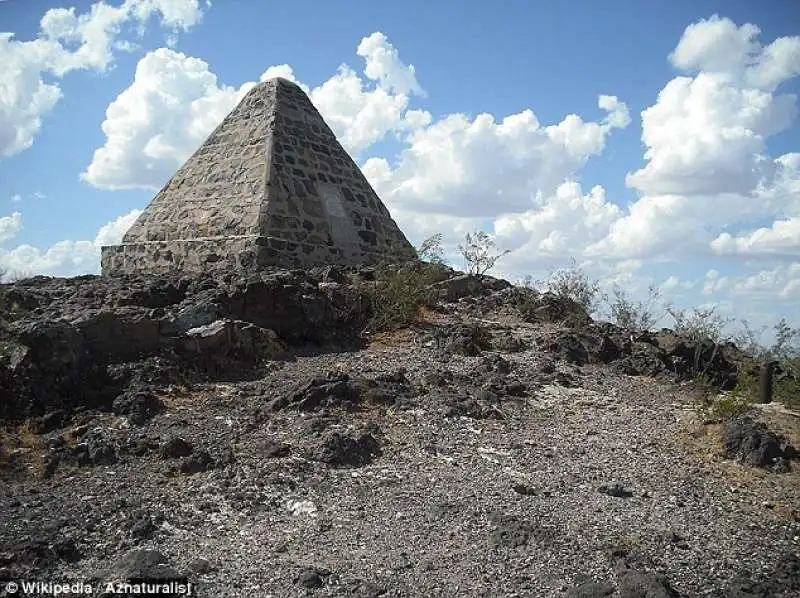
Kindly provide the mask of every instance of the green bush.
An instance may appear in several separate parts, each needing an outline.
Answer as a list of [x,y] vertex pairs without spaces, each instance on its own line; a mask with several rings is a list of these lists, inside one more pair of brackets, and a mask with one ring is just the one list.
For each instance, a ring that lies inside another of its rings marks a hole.
[[657,314],[655,305],[661,296],[661,291],[654,283],[649,286],[647,300],[634,302],[619,285],[615,284],[612,289],[613,299],[604,295],[604,300],[608,303],[611,322],[629,331],[649,331],[664,314]]
[[438,280],[438,275],[441,271],[441,265],[432,263],[411,263],[397,268],[387,267],[380,269],[375,284],[367,290],[370,316],[367,327],[372,331],[385,331],[398,329],[413,323],[421,307],[431,304],[429,297],[429,286]]
[[794,370],[791,375],[775,381],[773,389],[773,400],[780,402],[787,408],[796,410],[800,410],[800,375],[797,374],[800,369],[800,359],[796,358],[794,362]]
[[758,392],[758,381],[752,374],[742,373],[738,376],[736,387],[728,393],[717,394],[714,384],[709,376],[702,374],[696,378],[697,387],[700,392],[698,407],[705,418],[714,420],[725,419],[745,413],[751,409]]
[[716,305],[709,308],[693,308],[691,312],[669,306],[665,309],[674,321],[674,333],[694,341],[710,340],[715,343],[719,343],[725,340],[724,332],[725,328],[732,320],[716,313]]
[[766,347],[761,342],[761,337],[766,330],[765,326],[757,331],[752,329],[746,320],[742,320],[741,328],[735,337],[736,344],[746,355],[758,363],[769,361],[777,362],[784,374],[774,380],[773,389],[773,400],[784,404],[787,408],[800,409],[800,329],[792,328],[783,317],[773,327],[775,334],[775,342],[770,346]]
[[589,314],[596,312],[600,290],[599,283],[590,279],[583,269],[578,266],[575,259],[571,257],[569,266],[561,269],[551,271],[549,278],[545,283],[545,290],[552,293],[557,297],[561,299],[567,298],[573,300]]

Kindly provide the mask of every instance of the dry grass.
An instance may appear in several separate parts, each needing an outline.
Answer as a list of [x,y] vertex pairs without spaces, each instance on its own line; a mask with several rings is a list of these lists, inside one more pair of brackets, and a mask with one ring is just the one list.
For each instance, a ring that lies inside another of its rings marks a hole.
[[441,325],[450,322],[447,316],[432,309],[426,306],[422,306],[417,312],[415,319],[416,323],[423,325]]
[[412,329],[409,328],[397,329],[397,330],[377,332],[373,334],[367,348],[368,351],[376,351],[389,349],[394,347],[403,346],[410,344],[414,341],[416,334]]
[[17,466],[22,466],[31,473],[38,474],[44,469],[47,453],[47,445],[43,438],[38,434],[34,432],[30,422],[26,421],[17,428],[7,428],[0,430],[0,467],[5,468]]

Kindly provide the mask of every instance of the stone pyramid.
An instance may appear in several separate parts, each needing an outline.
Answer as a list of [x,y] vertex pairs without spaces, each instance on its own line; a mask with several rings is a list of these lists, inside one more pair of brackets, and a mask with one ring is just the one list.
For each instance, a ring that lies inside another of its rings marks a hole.
[[278,77],[256,85],[167,183],[128,231],[121,244],[102,248],[102,273],[108,276],[147,273],[229,271],[233,269],[254,270],[271,266],[298,268],[328,264],[350,265],[374,263],[381,259],[400,261],[416,258],[416,253],[352,158],[347,154],[304,92],[297,85]]

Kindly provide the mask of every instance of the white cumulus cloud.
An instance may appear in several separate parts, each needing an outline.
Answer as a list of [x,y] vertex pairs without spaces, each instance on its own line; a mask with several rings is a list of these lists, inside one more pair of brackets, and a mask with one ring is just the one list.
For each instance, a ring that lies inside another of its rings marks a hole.
[[93,243],[95,247],[100,247],[119,244],[128,230],[142,213],[141,209],[135,209],[102,226],[99,230],[95,238]]
[[55,8],[47,10],[40,21],[40,28],[36,39],[25,41],[16,40],[13,33],[0,33],[0,122],[0,156],[10,156],[30,147],[42,126],[42,120],[55,106],[63,94],[56,80],[75,70],[105,71],[113,61],[114,50],[120,50],[130,45],[121,37],[124,26],[133,24],[142,27],[152,17],[157,17],[162,25],[172,30],[183,30],[199,22],[202,13],[196,0],[127,0],[118,6],[99,2],[92,4],[88,12],[78,14],[74,8]]
[[464,217],[489,217],[508,213],[525,212],[533,208],[537,195],[551,196],[566,179],[571,179],[591,156],[601,153],[611,129],[628,124],[627,107],[615,98],[600,96],[599,105],[609,113],[604,123],[586,122],[579,116],[571,114],[555,125],[542,126],[531,109],[504,117],[499,123],[491,114],[481,114],[472,119],[463,114],[451,114],[410,134],[408,147],[400,153],[396,167],[392,168],[384,158],[371,158],[364,165],[363,170],[382,198],[403,209],[442,214],[458,214]]
[[415,94],[425,95],[416,78],[414,65],[405,65],[400,59],[397,51],[382,32],[374,32],[369,36],[362,39],[357,49],[357,54],[365,59],[366,63],[364,74],[371,80],[379,81],[380,86],[387,91],[403,95]]
[[3,243],[15,237],[22,227],[21,212],[15,212],[10,216],[0,217],[0,243]]
[[723,233],[711,242],[711,247],[717,254],[760,255],[780,254],[800,258],[800,218],[791,218],[791,219],[775,221],[771,227],[762,227],[748,234],[733,237],[730,233]]
[[[96,187],[113,189],[138,187],[159,188],[201,144],[210,133],[257,82],[247,82],[237,88],[221,85],[206,62],[165,48],[150,52],[139,61],[132,84],[109,105],[102,127],[107,139],[103,146],[95,150],[92,162],[81,177]],[[364,78],[344,64],[336,74],[314,89],[298,80],[292,68],[287,64],[271,66],[259,77],[261,81],[274,77],[283,77],[300,85],[307,93],[347,150],[355,155],[392,132],[404,133],[426,126],[431,116],[421,111],[409,110],[410,94],[423,94],[415,76],[413,66],[406,66],[383,34],[378,32],[361,40],[357,52],[366,62]]]
[[738,83],[745,87],[757,88],[772,91],[783,82],[800,74],[800,38],[796,37],[778,39],[763,48],[758,40],[760,29],[752,24],[736,25],[732,20],[714,15],[710,19],[702,20],[687,27],[675,50],[670,56],[671,62],[677,67],[687,71],[697,70],[721,76],[730,81]]
[[108,107],[102,127],[107,139],[105,145],[95,150],[92,162],[81,176],[85,180],[95,186],[104,188],[159,187],[165,182],[254,84],[246,84],[237,89],[218,85],[217,78],[203,61],[166,48],[162,48],[149,53],[138,62],[133,84],[123,91]]
[[596,186],[584,195],[580,185],[575,182],[565,182],[560,185],[554,194],[537,202],[539,206],[526,212],[504,215],[494,220],[494,231],[504,248],[515,250],[520,257],[529,262],[534,255],[538,259],[550,260],[580,252],[588,241],[601,238],[607,231],[609,225],[620,216],[620,208],[607,200],[602,186]]
[[[102,226],[98,231],[93,240],[65,240],[57,242],[43,250],[28,244],[20,245],[11,249],[0,249],[0,267],[14,277],[21,277],[41,274],[59,276],[72,276],[88,273],[99,273],[100,265],[101,246],[118,244],[129,228],[140,214],[141,210],[136,209]],[[0,218],[0,242],[5,240],[3,231],[8,227],[11,237],[21,228],[21,214],[15,213],[12,217]]]
[[[759,247],[786,248],[795,234],[791,220],[800,216],[797,191],[800,186],[800,161],[794,153],[774,158],[766,154],[766,140],[791,126],[797,114],[796,96],[779,92],[778,86],[800,74],[797,58],[800,47],[800,37],[779,38],[763,48],[758,41],[759,29],[750,23],[738,26],[726,18],[713,17],[688,26],[670,57],[674,66],[688,73],[674,78],[660,91],[655,104],[642,111],[642,139],[646,146],[644,167],[628,174],[625,182],[641,194],[625,215],[612,225],[606,238],[588,248],[593,254],[614,257],[641,255],[678,258],[690,255],[739,252],[755,252]],[[775,217],[772,232],[758,231],[755,238],[734,239],[725,229]]]

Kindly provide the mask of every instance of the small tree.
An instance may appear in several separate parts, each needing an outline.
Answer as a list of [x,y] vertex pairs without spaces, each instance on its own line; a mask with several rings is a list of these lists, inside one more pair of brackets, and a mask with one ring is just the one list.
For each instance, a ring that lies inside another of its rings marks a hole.
[[715,343],[719,343],[726,340],[723,333],[725,328],[732,320],[716,313],[716,305],[709,308],[692,308],[691,314],[686,310],[675,308],[670,306],[666,308],[667,312],[674,320],[674,331],[678,334],[694,341],[701,341],[707,339]]
[[779,362],[782,369],[790,375],[776,381],[774,392],[775,398],[789,408],[794,409],[800,408],[800,329],[790,327],[783,317],[774,327],[776,335],[775,343],[769,350],[771,358]]
[[567,298],[574,301],[590,314],[596,310],[599,292],[599,283],[590,279],[583,269],[578,266],[575,259],[571,258],[569,267],[552,271],[546,285],[546,290],[561,298]]
[[769,350],[770,356],[774,359],[784,361],[796,357],[800,354],[800,329],[795,329],[790,326],[784,317],[779,322],[774,325],[775,335],[775,342]]
[[526,274],[525,276],[515,282],[515,286],[525,289],[536,290],[545,284],[543,281],[534,279],[532,275]]
[[652,282],[648,288],[648,296],[646,301],[634,302],[619,285],[614,284],[612,289],[613,299],[603,298],[608,301],[610,308],[610,316],[613,323],[629,331],[641,330],[646,331],[651,329],[662,316],[655,313],[655,304],[661,297],[661,290]]
[[444,252],[442,247],[443,233],[436,233],[423,241],[416,249],[419,260],[441,265],[445,265]]
[[763,326],[756,330],[752,328],[748,320],[742,318],[740,330],[735,333],[733,337],[733,341],[737,347],[746,355],[753,358],[764,358],[768,351],[762,344],[761,339],[767,327]]
[[500,258],[510,253],[510,250],[505,250],[497,251],[495,243],[488,234],[483,231],[478,231],[474,233],[466,233],[464,244],[459,244],[458,248],[465,262],[470,275],[482,275],[492,269]]

